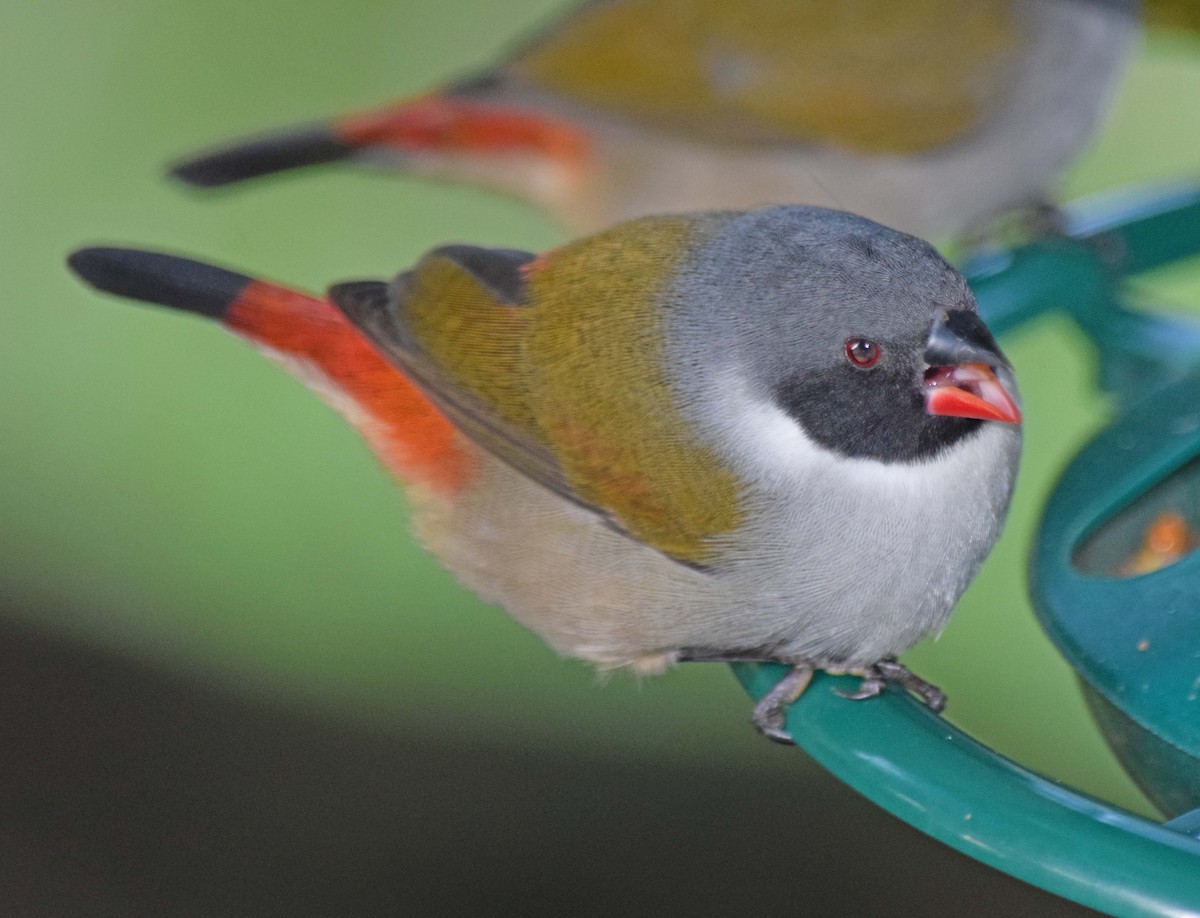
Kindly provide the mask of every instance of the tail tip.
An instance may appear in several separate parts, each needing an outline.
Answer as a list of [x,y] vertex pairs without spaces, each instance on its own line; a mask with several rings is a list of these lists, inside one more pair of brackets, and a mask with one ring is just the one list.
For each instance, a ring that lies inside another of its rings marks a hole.
[[152,253],[126,248],[106,246],[81,247],[67,256],[67,265],[78,277],[94,288],[104,292],[130,296],[136,295],[126,291],[130,288],[137,286],[137,277],[145,270],[147,258]]
[[112,266],[113,255],[121,250],[108,247],[83,247],[72,252],[67,258],[67,265],[74,273],[93,287],[102,287],[109,270]]
[[82,280],[100,291],[136,300],[196,313],[217,320],[222,320],[235,300],[253,279],[245,275],[178,256],[135,249],[99,246],[79,248],[67,257],[67,266]]
[[210,157],[201,157],[196,159],[180,161],[168,167],[167,172],[170,177],[186,185],[197,188],[215,188],[234,183],[239,179],[229,177],[227,171],[213,165]]
[[201,188],[216,188],[291,169],[340,161],[352,155],[355,148],[339,138],[329,126],[309,128],[264,136],[177,162],[168,167],[168,174],[188,185]]

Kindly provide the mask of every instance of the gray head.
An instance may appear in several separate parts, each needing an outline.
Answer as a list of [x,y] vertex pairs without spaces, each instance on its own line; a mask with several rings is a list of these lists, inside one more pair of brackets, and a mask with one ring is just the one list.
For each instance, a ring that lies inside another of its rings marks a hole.
[[692,258],[672,292],[668,339],[674,345],[683,390],[694,395],[711,389],[714,380],[687,376],[715,366],[724,380],[736,380],[753,400],[778,406],[819,446],[843,456],[889,462],[917,461],[936,456],[992,420],[1017,420],[1016,408],[992,375],[999,373],[1011,390],[1009,366],[976,312],[975,300],[962,277],[925,242],[848,213],[813,207],[783,206],[732,216],[722,223]]

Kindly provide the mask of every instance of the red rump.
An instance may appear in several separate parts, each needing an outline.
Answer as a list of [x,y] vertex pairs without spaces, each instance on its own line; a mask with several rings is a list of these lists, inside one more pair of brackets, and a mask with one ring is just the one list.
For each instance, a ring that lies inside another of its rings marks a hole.
[[260,281],[254,281],[243,289],[225,314],[225,325],[237,334],[285,354],[307,360],[321,370],[338,390],[355,403],[371,420],[358,423],[360,431],[386,467],[403,480],[421,484],[443,494],[454,494],[468,483],[475,468],[471,456],[463,450],[454,427],[399,370],[386,361],[334,306],[325,301]]
[[578,132],[567,125],[537,113],[433,95],[420,97],[393,107],[345,118],[334,127],[339,140],[356,147],[381,145],[412,151],[453,151],[538,154],[570,163],[579,161],[586,153],[586,142]]

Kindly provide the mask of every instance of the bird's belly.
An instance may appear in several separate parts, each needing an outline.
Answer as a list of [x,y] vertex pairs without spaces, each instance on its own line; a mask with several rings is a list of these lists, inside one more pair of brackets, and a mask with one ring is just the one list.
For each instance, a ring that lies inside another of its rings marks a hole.
[[[813,500],[802,490],[755,515],[753,525],[721,550],[722,561],[706,572],[683,565],[611,528],[595,514],[570,503],[486,456],[477,480],[454,498],[429,497],[417,505],[413,520],[420,539],[463,583],[486,600],[497,604],[559,652],[603,666],[635,665],[650,668],[673,661],[680,653],[739,654],[809,662],[828,667],[858,667],[904,650],[929,633],[939,631],[994,540],[1007,503],[1012,475],[996,473],[993,481],[973,480],[966,504],[948,512],[930,504],[927,492],[917,487],[908,498],[886,503],[855,487],[837,491],[840,499],[814,512]],[[948,507],[964,496],[951,493]]]
[[[739,629],[752,629],[764,637],[760,646],[773,648],[773,655],[786,660],[809,661],[827,668],[857,668],[906,650],[925,636],[939,633],[990,545],[960,538],[954,530],[938,530],[898,519],[880,520],[866,532],[830,523],[815,540],[794,540],[776,555],[747,564],[729,591],[730,617],[739,621]],[[752,590],[751,585],[772,583],[775,588]]]
[[[749,597],[736,617],[757,620],[759,631],[777,627],[776,640],[780,658],[813,661],[826,666],[860,666],[906,650],[923,637],[939,632],[998,536],[1011,495],[1020,444],[1018,428],[993,423],[933,461],[889,465],[866,460],[827,460],[814,455],[757,498],[763,508],[752,519],[745,541],[764,548],[735,564],[730,598]],[[752,590],[754,584],[773,584],[773,590]]]
[[687,622],[697,608],[711,607],[711,578],[617,532],[597,515],[571,503],[516,472],[498,460],[481,454],[482,467],[474,483],[465,491],[448,499],[431,495],[414,505],[414,528],[419,538],[459,580],[487,601],[496,603],[560,653],[608,667],[626,665],[660,656],[688,632]]

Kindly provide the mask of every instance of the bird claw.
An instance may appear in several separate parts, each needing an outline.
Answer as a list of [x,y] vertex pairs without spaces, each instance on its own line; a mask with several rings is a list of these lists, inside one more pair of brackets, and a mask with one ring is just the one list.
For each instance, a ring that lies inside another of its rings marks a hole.
[[792,746],[796,745],[790,733],[783,729],[783,717],[778,717],[779,725],[773,725],[763,722],[762,723],[756,715],[755,720],[755,726],[762,735],[769,740],[777,744],[787,746]]
[[882,693],[886,685],[886,680],[872,675],[865,675],[855,691],[850,692],[834,689],[835,693],[841,697],[851,700],[863,700],[876,697]]
[[[752,721],[756,729],[766,738],[781,745],[795,745],[795,741],[785,727],[787,709],[806,689],[813,675],[813,666],[806,664],[793,664],[788,671],[752,708]],[[895,683],[917,696],[936,714],[944,710],[946,699],[944,693],[935,686],[927,682],[893,659],[883,659],[865,668],[859,688],[852,692],[834,691],[846,699],[860,700],[881,695],[888,683]],[[763,662],[748,655],[739,654],[731,655],[682,651],[675,657],[678,662]]]
[[882,693],[888,683],[895,683],[916,696],[935,713],[939,713],[945,708],[946,696],[938,687],[919,677],[905,666],[892,659],[884,659],[864,669],[863,679],[857,690],[850,692],[836,691],[840,696],[853,700],[861,700],[878,696]]
[[786,717],[786,708],[802,694],[812,677],[812,668],[805,665],[795,665],[757,702],[753,709],[752,716],[753,723],[760,733],[771,741],[784,745],[795,745],[794,738],[784,729]]

